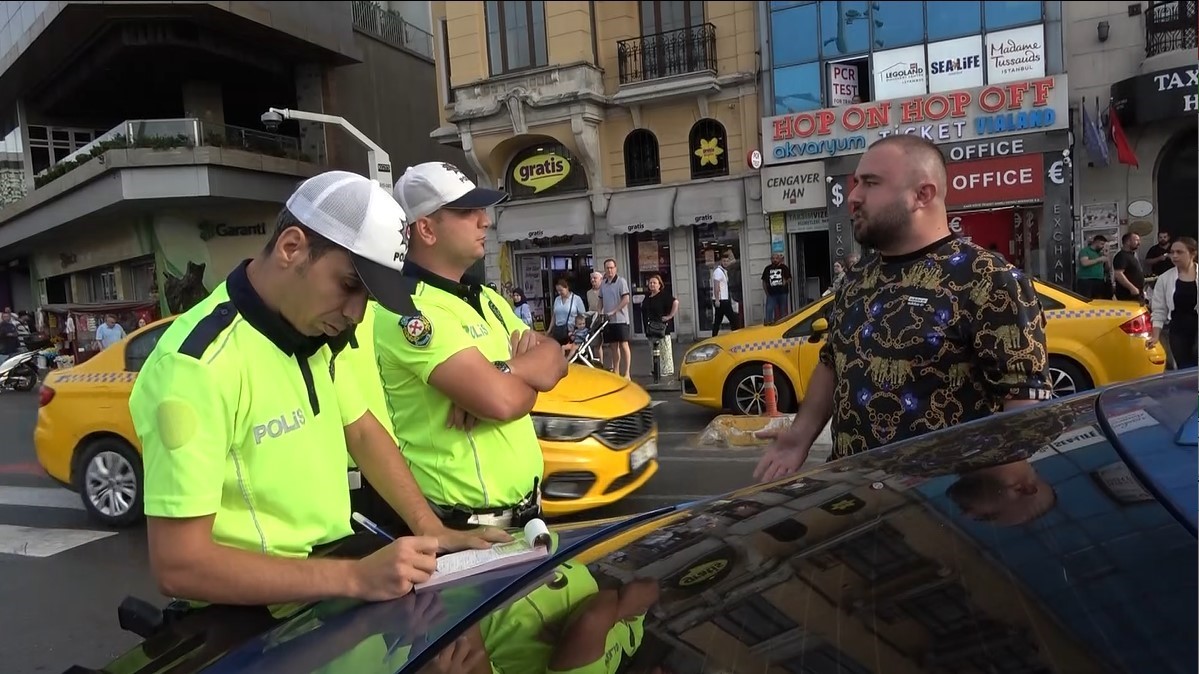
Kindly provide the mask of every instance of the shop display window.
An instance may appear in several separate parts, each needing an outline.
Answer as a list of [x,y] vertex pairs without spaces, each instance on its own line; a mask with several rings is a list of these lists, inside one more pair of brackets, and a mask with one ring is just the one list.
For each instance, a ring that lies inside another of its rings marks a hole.
[[[644,295],[648,292],[647,283],[650,276],[656,273],[661,276],[665,284],[664,291],[678,298],[678,291],[674,288],[671,271],[670,230],[662,230],[636,233],[628,236],[629,262],[627,266],[627,278],[631,285],[633,296]],[[640,304],[634,302],[632,316],[635,334],[643,334],[644,328]]]
[[[711,332],[714,312],[712,286],[712,272],[721,256],[728,257],[732,262],[726,266],[729,280],[729,297],[736,305],[741,324],[744,325],[745,309],[743,299],[742,276],[741,270],[742,258],[740,246],[742,222],[731,222],[700,225],[693,227],[695,258],[697,321],[700,333]],[[728,329],[727,323],[721,330]]]

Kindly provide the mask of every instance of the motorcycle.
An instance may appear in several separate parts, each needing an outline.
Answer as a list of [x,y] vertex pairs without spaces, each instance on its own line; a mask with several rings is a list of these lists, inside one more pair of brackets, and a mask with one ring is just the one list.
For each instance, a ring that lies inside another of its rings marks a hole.
[[0,391],[11,390],[26,392],[33,390],[37,384],[39,377],[36,363],[39,356],[38,351],[28,351],[11,357],[0,364]]

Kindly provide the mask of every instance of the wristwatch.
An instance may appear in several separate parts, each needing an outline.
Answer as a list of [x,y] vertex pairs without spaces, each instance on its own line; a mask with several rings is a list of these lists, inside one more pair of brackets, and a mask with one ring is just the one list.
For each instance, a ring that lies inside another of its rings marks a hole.
[[511,369],[507,362],[503,361],[494,361],[493,364],[500,372],[507,374],[511,374]]

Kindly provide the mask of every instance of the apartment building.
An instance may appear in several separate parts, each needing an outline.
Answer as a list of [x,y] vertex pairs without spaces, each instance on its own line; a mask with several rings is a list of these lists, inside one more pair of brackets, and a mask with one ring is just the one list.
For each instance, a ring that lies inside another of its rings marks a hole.
[[[1076,159],[1079,187],[1079,244],[1101,233],[1113,241],[1129,230],[1146,237],[1142,255],[1160,231],[1194,237],[1199,227],[1195,198],[1199,177],[1199,61],[1196,50],[1197,3],[1193,1],[1098,3],[1064,3],[1072,104],[1080,111],[1075,118]],[[1122,161],[1112,133],[1111,117],[1115,116],[1125,136],[1128,152]],[[1086,122],[1095,126],[1088,132]]]
[[1072,190],[1069,89],[1062,44],[1062,4],[1058,2],[819,1],[767,3],[762,36],[764,108],[761,133],[762,197],[775,247],[786,250],[796,282],[796,299],[811,299],[830,286],[832,262],[862,251],[852,236],[848,198],[859,158],[872,143],[890,134],[917,134],[940,145],[948,161],[949,175],[947,199],[951,228],[1039,277],[1069,284],[1070,249],[1055,244],[1071,234]]
[[286,120],[272,128],[263,124],[261,115],[272,107],[341,116],[384,148],[396,166],[434,158],[461,162],[461,153],[428,137],[439,121],[433,96],[412,94],[436,90],[428,3],[122,2],[1,2],[0,7],[0,299],[0,304],[28,310],[43,306],[141,306],[157,316],[184,310],[220,282],[237,263],[259,251],[270,235],[281,204],[300,180],[331,167],[367,173],[366,150],[339,126]]
[[[543,325],[557,280],[566,279],[575,293],[586,293],[589,273],[611,257],[632,286],[643,288],[650,275],[659,274],[681,303],[675,330],[686,338],[711,331],[711,271],[719,258],[732,258],[730,286],[744,321],[761,320],[763,300],[758,278],[770,255],[769,237],[762,215],[757,172],[749,167],[746,154],[756,147],[758,117],[757,2],[432,2],[441,122],[435,137],[463,150],[469,168],[485,182],[507,191],[511,198],[497,209],[484,263],[488,278],[525,292],[539,325]],[[639,308],[634,306],[635,334],[642,333]]]

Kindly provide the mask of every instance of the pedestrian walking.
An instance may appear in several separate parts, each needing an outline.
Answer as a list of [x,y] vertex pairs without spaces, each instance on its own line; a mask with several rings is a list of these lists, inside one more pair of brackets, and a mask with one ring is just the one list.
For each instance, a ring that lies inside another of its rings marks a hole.
[[856,173],[857,184],[849,195],[855,240],[871,253],[858,264],[834,300],[829,331],[799,413],[790,427],[782,432],[762,432],[759,437],[772,440],[754,474],[767,482],[794,472],[805,462],[813,442],[830,418],[833,443],[830,459],[840,458],[1052,397],[1046,374],[1047,362],[1043,312],[1030,280],[997,254],[958,238],[949,228],[945,203],[947,177],[944,157],[935,145],[914,135],[895,135],[876,142],[861,158]]
[[1171,244],[1169,252],[1172,267],[1159,276],[1153,290],[1151,307],[1152,335],[1149,341],[1150,347],[1163,339],[1176,369],[1195,367],[1199,358],[1196,353],[1199,343],[1199,315],[1196,310],[1196,264],[1197,246],[1196,239],[1189,237],[1180,237]]

